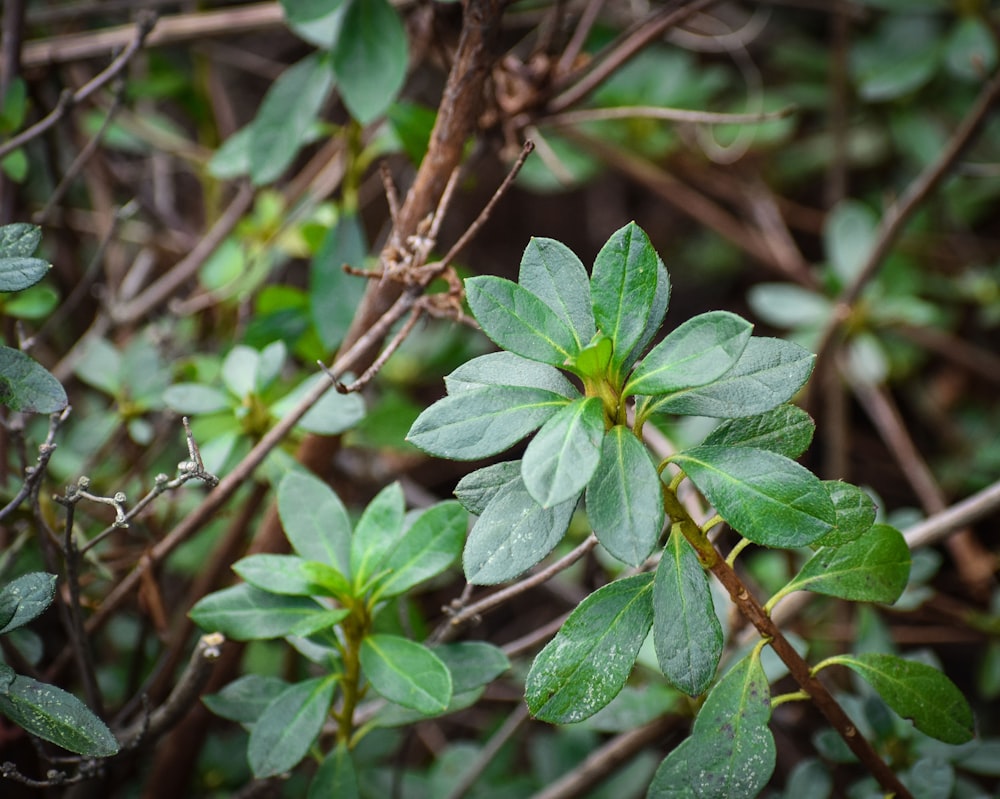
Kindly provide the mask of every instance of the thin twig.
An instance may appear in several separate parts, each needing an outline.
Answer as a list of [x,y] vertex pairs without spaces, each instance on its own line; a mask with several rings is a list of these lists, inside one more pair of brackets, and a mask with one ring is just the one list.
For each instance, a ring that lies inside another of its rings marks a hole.
[[606,0],[590,0],[581,15],[571,38],[559,59],[556,70],[557,77],[570,73],[577,59],[585,44],[591,30]]
[[156,23],[156,15],[144,13],[139,15],[133,37],[126,48],[101,72],[75,92],[66,91],[61,96],[55,107],[48,115],[6,142],[0,145],[0,159],[46,132],[61,120],[72,107],[82,102],[120,74],[143,45],[147,37]]
[[496,730],[456,781],[445,799],[461,799],[475,783],[497,755],[502,747],[508,742],[529,719],[528,708],[523,703],[519,703],[499,728]]
[[418,303],[411,311],[408,319],[393,337],[375,360],[361,376],[348,385],[343,384],[323,363],[319,362],[320,369],[333,381],[338,392],[342,394],[354,393],[361,390],[373,379],[408,336],[423,315],[424,310]]
[[38,455],[35,465],[27,467],[25,471],[25,479],[20,489],[7,505],[0,509],[0,521],[14,511],[33,491],[38,486],[47,469],[49,461],[57,447],[55,440],[56,433],[69,416],[72,407],[67,406],[62,412],[50,415],[48,431],[45,440],[38,446]]
[[727,113],[652,106],[622,106],[616,107],[585,109],[564,112],[536,120],[536,125],[565,126],[587,122],[639,118],[647,118],[688,123],[713,124],[756,123],[786,118],[797,111],[797,106],[788,106],[773,112],[739,113]]

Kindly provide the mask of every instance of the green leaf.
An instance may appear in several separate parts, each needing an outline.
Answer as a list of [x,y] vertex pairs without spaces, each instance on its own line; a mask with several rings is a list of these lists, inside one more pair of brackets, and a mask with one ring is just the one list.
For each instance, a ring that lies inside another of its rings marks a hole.
[[875,242],[878,218],[868,206],[856,200],[846,199],[837,204],[827,216],[824,227],[824,241],[827,257],[834,271],[844,284],[849,284],[856,276],[866,260]]
[[437,109],[415,102],[401,100],[394,103],[387,109],[386,118],[402,150],[413,165],[418,166],[427,152],[432,131],[437,118]]
[[595,473],[601,454],[601,444],[604,433],[604,417],[602,400],[596,396],[576,400],[563,407],[545,423],[525,450],[521,467],[522,479],[532,497],[544,508],[550,508],[580,494]]
[[837,523],[835,529],[814,543],[820,546],[827,547],[841,546],[857,539],[869,531],[876,519],[876,507],[870,496],[860,488],[840,481],[823,481],[826,487],[836,511]]
[[226,180],[248,175],[250,170],[250,159],[249,152],[253,135],[253,123],[251,122],[228,136],[221,144],[209,160],[207,167],[208,173],[213,177]]
[[949,71],[957,78],[979,84],[985,76],[993,73],[998,60],[997,45],[990,28],[981,18],[971,15],[964,15],[957,21],[948,38],[945,55],[945,63]]
[[447,707],[452,695],[452,679],[449,671],[442,661],[426,646],[398,636],[381,634],[368,636],[363,639],[360,651],[360,661],[365,675],[374,689],[385,698],[400,705],[417,710],[427,715],[439,714]]
[[41,230],[40,226],[27,223],[14,223],[0,226],[0,258],[10,258],[27,257],[34,254],[41,240]]
[[703,313],[687,321],[667,335],[635,368],[624,389],[624,394],[660,395],[691,387],[704,385],[718,379],[733,367],[746,347],[752,333],[752,325],[737,315],[723,311]]
[[468,514],[457,501],[439,503],[420,514],[391,551],[382,566],[390,573],[377,586],[373,596],[385,598],[399,595],[416,585],[439,574],[451,565],[460,554],[468,526]]
[[270,703],[253,726],[247,747],[247,758],[255,777],[260,778],[278,775],[291,769],[305,757],[328,717],[337,681],[336,676],[324,676],[300,682],[289,686]]
[[594,339],[588,344],[575,356],[567,361],[565,367],[584,378],[593,378],[602,379],[608,372],[608,368],[611,363],[613,352],[613,341],[602,333],[596,335]]
[[88,340],[84,346],[81,356],[75,363],[73,367],[74,374],[84,382],[113,397],[118,396],[122,390],[121,376],[122,372],[122,355],[107,339],[94,337]]
[[[306,413],[299,421],[296,428],[321,435],[336,435],[354,427],[365,416],[365,407],[363,397],[358,393],[341,394],[331,387]],[[271,409],[273,414],[278,417],[284,416],[300,403],[301,399],[313,390],[317,383],[330,380],[325,374],[318,373],[308,377],[287,395],[273,405]]]
[[330,49],[340,28],[342,14],[343,0],[280,0],[286,24],[300,37],[319,48]]
[[306,799],[329,799],[334,796],[338,799],[359,799],[360,793],[355,765],[346,743],[341,742],[324,758],[312,779]]
[[463,554],[463,568],[468,582],[478,585],[489,585],[513,579],[543,559],[564,536],[578,501],[576,497],[546,510],[531,497],[519,476],[516,481],[503,485],[491,500],[470,531]]
[[886,654],[868,653],[857,655],[840,655],[824,660],[824,665],[836,663],[852,669],[873,687],[896,713],[912,722],[916,728],[925,734],[949,744],[962,744],[974,738],[974,720],[971,708],[959,689],[941,672],[926,664]]
[[465,475],[456,486],[454,492],[457,499],[468,512],[481,516],[489,503],[503,487],[509,484],[521,482],[521,464],[519,460],[496,463]]
[[518,283],[545,303],[572,329],[576,339],[578,349],[593,338],[596,331],[594,316],[591,303],[589,278],[585,267],[576,255],[565,245],[553,239],[532,237],[523,254],[520,265]]
[[710,691],[695,721],[691,736],[669,754],[657,770],[647,794],[647,799],[726,799],[757,796],[773,774],[776,756],[774,740],[768,725],[770,714],[770,694],[767,680],[756,650],[735,665]]
[[[305,638],[329,630],[339,624],[350,615],[350,611],[345,608],[337,608],[316,613],[297,623],[291,630],[291,635],[296,637]],[[331,595],[338,598],[349,596],[345,579],[343,591],[328,591]],[[325,565],[311,562],[312,566],[323,566],[328,569]]]
[[644,335],[657,292],[659,258],[644,231],[634,221],[614,233],[597,255],[591,279],[591,291],[595,320],[602,332],[614,341],[613,364],[617,366],[625,362]]
[[6,584],[0,592],[0,634],[4,634],[21,627],[38,617],[50,606],[55,595],[56,575],[40,572],[33,572],[21,576]]
[[809,544],[830,532],[836,524],[836,511],[822,482],[804,467],[778,454],[746,447],[708,446],[694,447],[671,458],[688,476],[727,522],[742,535],[755,543],[770,547],[790,548]]
[[316,52],[309,55],[286,70],[269,88],[253,121],[248,153],[251,179],[255,185],[263,185],[274,181],[286,171],[305,142],[308,130],[317,117],[333,86],[334,76],[329,59],[325,54]]
[[202,701],[213,713],[225,719],[244,724],[251,724],[257,721],[269,704],[290,685],[278,677],[249,674],[236,679],[214,694],[203,696]]
[[815,425],[809,414],[797,406],[784,404],[756,416],[725,420],[707,436],[703,443],[707,445],[741,446],[770,451],[793,459],[799,457],[809,446],[813,437]]
[[457,394],[470,389],[486,386],[515,386],[542,389],[570,399],[578,398],[581,392],[560,372],[551,366],[524,358],[511,352],[500,351],[479,356],[460,366],[444,379],[449,394]]
[[503,385],[474,388],[444,397],[423,411],[411,427],[406,440],[430,454],[455,460],[474,460],[491,456],[507,449],[539,427],[567,404],[568,400],[560,395],[542,389]]
[[656,411],[685,415],[698,415],[719,418],[734,418],[758,415],[790,400],[812,373],[814,356],[802,347],[784,340],[764,337],[752,337],[737,364],[718,380],[703,386],[680,391],[657,401],[653,405]]
[[215,413],[230,407],[232,400],[223,392],[211,387],[196,383],[178,383],[168,387],[163,393],[163,400],[166,406],[180,414],[189,415],[197,415]]
[[366,287],[366,282],[364,278],[346,273],[342,267],[346,264],[362,268],[368,248],[363,227],[356,214],[343,211],[338,216],[336,223],[328,230],[309,268],[309,295],[310,314],[317,333],[326,349],[333,350],[341,343],[355,314]]
[[862,537],[841,546],[822,547],[781,592],[805,590],[853,601],[892,603],[901,595],[908,581],[910,569],[910,553],[905,540],[900,532],[889,525],[875,524]]
[[483,686],[491,682],[510,668],[510,661],[500,648],[483,641],[464,641],[436,646],[433,651],[447,667],[452,676],[454,694],[464,693]]
[[646,348],[660,330],[668,308],[671,292],[671,286],[669,274],[661,259],[657,255],[657,278],[655,294],[645,329],[630,353],[622,363],[625,368],[630,367],[642,354]]
[[31,257],[18,256],[16,257],[0,257],[0,292],[13,292],[22,290],[40,281],[48,272],[52,265],[42,259]]
[[240,584],[208,595],[195,604],[188,615],[203,629],[212,632],[217,631],[234,640],[258,640],[284,637],[300,621],[324,608],[315,601],[306,597],[276,595],[245,584]]
[[279,484],[277,500],[279,516],[290,544],[297,554],[306,559],[325,563],[350,576],[350,552],[352,529],[346,508],[333,490],[318,478],[305,472],[294,471],[288,473]]
[[[941,34],[936,16],[931,14],[900,13],[884,15],[872,34],[853,44],[850,55],[850,69],[861,98],[868,102],[881,102],[895,99],[916,91],[935,75],[940,62]],[[907,0],[904,7],[908,13],[913,11],[913,0]]]
[[68,403],[65,391],[57,379],[40,364],[27,355],[17,350],[4,346],[0,346],[0,403],[15,411],[35,413],[54,413],[63,410]]
[[32,735],[55,744],[69,751],[89,757],[109,757],[119,752],[119,744],[104,722],[75,696],[61,689],[18,674],[8,684],[5,692],[0,693],[0,713]]
[[529,359],[556,366],[561,365],[578,352],[580,347],[574,332],[544,301],[524,287],[503,278],[487,275],[467,279],[465,284],[469,306],[485,333],[500,347]]
[[317,585],[307,577],[303,567],[308,561],[300,557],[291,555],[255,554],[242,559],[232,566],[233,570],[248,583],[256,588],[276,594],[296,596],[312,596],[318,594]]
[[[354,597],[356,593],[347,577],[337,569],[322,562],[314,561],[305,561],[302,566],[302,571],[306,578],[314,583],[319,593],[343,600]],[[302,625],[313,623],[304,621],[297,624],[293,631],[301,636]]]
[[589,717],[606,705],[620,692],[632,670],[638,652],[653,622],[653,575],[641,574],[615,581],[599,589],[582,601],[567,619],[555,637],[535,658],[526,681],[525,698],[532,715],[541,720],[553,723],[572,723]]
[[657,569],[654,582],[653,603],[654,614],[653,631],[654,648],[663,674],[672,685],[692,697],[703,693],[714,679],[723,648],[723,632],[715,610],[708,577],[695,552],[681,533],[675,530],[671,534]]
[[223,361],[220,373],[223,383],[232,395],[239,398],[244,398],[254,393],[260,361],[260,351],[244,345],[236,345],[229,352]]
[[342,99],[353,117],[364,126],[384,112],[395,98],[405,79],[408,60],[408,41],[405,29],[399,14],[387,0],[347,0],[338,36],[332,52],[333,65]]
[[819,327],[829,318],[834,304],[826,297],[812,290],[791,283],[760,283],[751,287],[747,295],[748,304],[757,318],[775,327],[785,329],[810,329]]
[[664,518],[661,481],[647,449],[626,426],[616,425],[604,436],[598,468],[586,491],[586,506],[588,518],[599,541],[613,556],[633,566],[639,566],[652,552],[663,528]]
[[397,546],[402,532],[405,512],[405,501],[402,489],[398,482],[394,482],[381,490],[366,507],[358,521],[351,542],[350,560],[352,577],[356,588],[363,586],[377,573],[384,568],[384,562],[389,552]]

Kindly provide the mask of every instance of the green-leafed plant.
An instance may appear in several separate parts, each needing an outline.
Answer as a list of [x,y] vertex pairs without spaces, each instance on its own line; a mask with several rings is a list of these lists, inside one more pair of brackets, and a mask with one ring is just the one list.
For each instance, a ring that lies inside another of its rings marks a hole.
[[[324,753],[308,796],[357,796],[357,779],[350,749],[373,727],[405,724],[467,706],[478,700],[484,686],[509,667],[504,653],[486,643],[468,642],[429,647],[391,630],[393,613],[386,613],[402,595],[446,570],[459,555],[467,526],[467,512],[455,501],[442,502],[418,513],[407,514],[400,485],[390,484],[372,500],[353,527],[343,503],[322,481],[294,471],[283,479],[278,490],[278,511],[295,555],[250,555],[232,567],[246,582],[205,597],[192,609],[191,616],[205,630],[219,630],[235,640],[285,639],[316,666],[316,673],[293,684],[274,677],[247,675],[205,701],[214,712],[250,727],[247,757],[257,778],[285,773],[305,758],[321,734],[332,744],[320,748]],[[359,702],[372,691],[386,700],[375,713],[362,722],[358,716]]]
[[[433,455],[460,460],[488,459],[535,433],[519,460],[497,463],[468,474],[455,489],[459,501],[477,517],[464,548],[464,573],[472,584],[491,584],[515,578],[544,558],[564,535],[581,500],[599,543],[635,571],[600,588],[580,603],[531,667],[526,684],[527,705],[535,717],[555,724],[586,720],[619,695],[651,630],[658,665],[669,683],[694,698],[708,692],[689,738],[662,762],[649,789],[649,796],[750,797],[766,786],[775,764],[775,745],[768,723],[774,702],[812,698],[886,789],[898,779],[854,731],[838,704],[814,676],[826,667],[843,664],[869,682],[891,708],[929,735],[954,745],[972,739],[973,713],[957,688],[939,670],[889,654],[832,656],[810,669],[771,620],[770,612],[782,596],[804,590],[855,601],[893,603],[906,587],[911,563],[907,545],[896,528],[875,522],[875,505],[861,489],[839,481],[822,481],[794,460],[809,446],[814,429],[809,415],[788,403],[808,378],[814,358],[796,343],[753,336],[750,323],[729,312],[707,312],[679,325],[648,351],[662,324],[670,298],[670,276],[642,230],[633,223],[616,232],[598,254],[590,275],[575,254],[556,240],[533,239],[524,252],[517,283],[489,275],[466,280],[468,304],[485,333],[505,351],[474,358],[446,378],[447,396],[423,411],[410,430],[409,441]],[[804,553],[805,562],[795,576],[762,606],[731,567],[740,551],[749,544]],[[721,581],[733,601],[762,634],[761,642],[720,676],[725,637],[712,600],[708,571]],[[663,414],[711,417],[722,421],[700,445],[664,456],[654,455],[642,436],[644,425]],[[759,656],[767,643],[785,661],[802,692],[772,700]],[[715,510],[702,522],[677,493],[687,480]],[[724,560],[712,531],[725,523],[743,538]]]
[[[16,411],[50,413],[62,410],[67,404],[66,393],[62,386],[48,371],[29,356],[19,350],[0,345],[0,403]],[[0,292],[18,292],[36,284],[46,275],[51,266],[47,261],[33,256],[42,235],[38,226],[21,223],[0,227]]]
[[[104,722],[75,696],[57,687],[18,673],[5,663],[0,662],[0,713],[32,735],[55,744],[71,752],[90,757],[110,757],[119,751],[119,743]],[[55,595],[56,575],[33,571],[10,582],[0,592],[0,635],[21,632],[23,627],[43,613],[51,604]]]

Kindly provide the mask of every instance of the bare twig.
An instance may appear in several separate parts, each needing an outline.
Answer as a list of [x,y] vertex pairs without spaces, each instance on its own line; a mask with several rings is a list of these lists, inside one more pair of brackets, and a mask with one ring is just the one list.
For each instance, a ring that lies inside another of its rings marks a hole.
[[771,112],[743,113],[728,113],[650,106],[622,106],[616,107],[585,109],[564,112],[536,120],[536,125],[565,126],[586,122],[638,118],[646,118],[689,123],[712,124],[756,123],[786,118],[797,111],[796,106],[790,106]]
[[423,308],[418,304],[410,311],[410,316],[385,347],[376,359],[361,376],[348,385],[343,384],[323,363],[319,362],[320,369],[333,381],[338,392],[344,394],[360,391],[372,380],[408,336],[422,316],[424,312]]
[[21,503],[27,497],[38,488],[48,466],[49,461],[56,448],[55,437],[59,429],[68,417],[72,408],[68,406],[59,413],[50,415],[48,431],[45,440],[38,448],[38,456],[34,466],[30,466],[25,469],[26,477],[20,489],[7,505],[0,509],[0,521],[14,511]]
[[60,121],[73,106],[82,102],[123,72],[130,61],[141,48],[156,23],[155,15],[143,13],[138,18],[131,40],[123,51],[101,72],[75,92],[67,91],[62,94],[56,106],[48,115],[0,146],[0,158],[1,158],[44,133]]
[[910,527],[903,534],[911,549],[930,545],[943,539],[960,529],[1000,510],[1000,480],[992,485]]
[[471,764],[468,765],[447,795],[445,799],[461,799],[475,783],[497,755],[502,747],[513,737],[529,718],[527,706],[520,702],[503,723],[482,747]]
[[557,77],[569,74],[585,44],[588,36],[606,0],[590,0],[581,15],[571,38],[557,63],[556,72]]

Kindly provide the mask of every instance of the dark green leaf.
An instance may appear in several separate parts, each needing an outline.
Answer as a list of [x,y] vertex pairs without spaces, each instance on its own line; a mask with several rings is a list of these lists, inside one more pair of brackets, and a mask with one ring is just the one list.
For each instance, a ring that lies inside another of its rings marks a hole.
[[758,415],[724,421],[707,436],[703,443],[707,445],[742,446],[771,451],[792,459],[799,457],[810,446],[815,428],[812,418],[802,409],[794,405],[784,404]]
[[278,677],[249,674],[234,680],[217,693],[201,697],[204,704],[215,714],[223,718],[245,724],[252,724],[258,719],[271,702],[290,685]]
[[910,570],[910,553],[905,540],[899,531],[888,525],[876,524],[859,538],[841,546],[823,547],[808,561],[783,591],[806,590],[853,601],[892,603],[901,595],[906,586]]
[[362,277],[347,274],[342,267],[345,263],[361,269],[368,251],[364,230],[356,214],[341,211],[336,222],[328,231],[310,265],[309,276],[309,298],[311,319],[322,342],[329,351],[339,346],[354,316],[366,286],[366,282]]
[[998,61],[997,45],[989,25],[980,17],[973,15],[963,15],[957,21],[948,38],[945,56],[945,63],[951,73],[957,77],[975,83],[981,82],[984,76],[993,72]]
[[657,255],[657,279],[655,295],[645,329],[630,354],[623,362],[625,368],[630,367],[642,354],[659,331],[664,320],[669,304],[671,289],[670,277],[661,259]]
[[282,637],[288,634],[297,623],[324,608],[315,601],[307,597],[285,596],[269,593],[243,583],[208,595],[198,602],[188,614],[201,628],[211,632],[217,631],[234,640],[257,640]]
[[25,223],[14,223],[0,226],[0,258],[8,258],[27,257],[34,254],[41,240],[41,228],[37,225]]
[[376,574],[382,570],[387,556],[398,544],[403,528],[405,501],[400,483],[394,482],[381,490],[365,509],[355,527],[350,550],[351,573],[355,588],[361,588]]
[[350,751],[345,743],[341,742],[326,756],[316,771],[309,788],[307,799],[359,799],[360,795],[356,770]]
[[[293,636],[304,638],[329,630],[344,620],[351,614],[347,608],[337,608],[318,612],[298,622],[290,631]],[[345,598],[351,596],[345,579],[342,589],[328,590],[329,595],[339,598]],[[311,566],[321,566],[326,569],[330,568],[312,561]]]
[[773,774],[776,756],[774,740],[768,725],[770,714],[770,696],[768,683],[756,651],[735,665],[710,691],[697,717],[690,737],[668,755],[657,770],[647,795],[648,799],[726,799],[757,796]]
[[256,185],[268,184],[281,176],[290,165],[305,142],[307,132],[315,120],[333,85],[334,77],[328,57],[321,53],[312,53],[286,70],[270,87],[253,122],[248,154],[251,178]]
[[16,672],[4,663],[0,663],[0,695],[7,693],[8,690],[13,681],[17,676]]
[[704,385],[716,380],[732,368],[746,347],[752,333],[752,325],[737,315],[723,311],[703,313],[687,321],[670,333],[637,364],[624,389],[624,395],[660,395],[691,387]]
[[437,118],[437,109],[418,103],[401,100],[392,104],[386,111],[386,118],[403,151],[414,166],[418,166],[427,152],[432,131]]
[[791,342],[770,338],[752,337],[737,364],[718,380],[703,386],[680,391],[655,402],[654,406],[657,411],[685,415],[698,415],[719,418],[734,418],[758,415],[789,401],[808,378],[813,368],[814,356],[803,348]]
[[463,554],[463,568],[468,582],[478,585],[489,585],[513,579],[543,559],[564,536],[578,501],[578,496],[548,509],[542,508],[531,496],[519,476],[517,481],[504,485],[491,500],[470,531]]
[[525,689],[526,701],[531,712],[536,718],[554,723],[569,723],[582,720],[597,712],[619,693],[632,670],[637,654],[653,623],[652,574],[641,574],[612,582],[593,593],[576,607],[555,637],[536,657],[528,674]]
[[399,595],[416,585],[442,572],[456,560],[461,551],[468,525],[468,515],[458,502],[451,501],[437,504],[420,514],[391,551],[381,567],[390,573],[377,585],[374,595],[383,598]]
[[870,496],[860,488],[840,481],[824,481],[836,511],[837,523],[835,529],[815,542],[819,546],[838,546],[851,542],[865,534],[871,527],[876,517],[876,507]]
[[522,479],[532,497],[544,508],[549,508],[580,495],[593,475],[601,455],[601,442],[605,432],[603,406],[600,398],[591,397],[575,400],[561,409],[543,425],[526,449],[522,461]]
[[569,402],[566,398],[546,390],[514,386],[482,386],[446,396],[423,411],[410,429],[407,440],[432,455],[457,460],[473,460],[492,456],[509,448],[540,426]]
[[0,292],[13,292],[22,290],[40,281],[49,271],[52,265],[42,259],[31,257],[18,256],[14,257],[0,257]]
[[321,730],[328,716],[337,682],[336,676],[324,676],[300,682],[289,686],[271,701],[252,728],[247,748],[247,758],[255,777],[260,778],[278,775],[291,769],[305,757]]
[[810,799],[829,799],[833,791],[833,780],[828,765],[817,758],[813,757],[799,761],[789,774],[784,795],[785,799],[797,799],[802,796]]
[[16,675],[10,682],[5,692],[0,693],[0,713],[33,735],[57,745],[69,751],[89,757],[109,757],[119,752],[119,744],[104,722],[76,697],[57,687],[43,683],[22,675]]
[[452,682],[450,672],[443,662],[426,646],[398,636],[384,635],[369,635],[363,639],[360,651],[361,664],[365,675],[378,693],[387,699],[405,707],[417,710],[427,715],[437,714],[445,710],[452,696]]
[[494,276],[481,276],[467,279],[465,285],[470,308],[486,334],[501,347],[529,359],[552,365],[559,366],[578,352],[580,348],[573,330],[541,299],[522,286],[505,279]]
[[744,447],[700,446],[674,456],[670,459],[681,467],[727,523],[749,540],[765,546],[788,548],[806,545],[829,533],[836,525],[836,512],[825,487],[811,472],[793,461],[771,452]]
[[466,510],[475,515],[481,515],[489,503],[503,487],[509,484],[521,482],[521,465],[520,460],[502,462],[488,466],[465,475],[456,486],[454,493],[458,500]]
[[23,626],[39,616],[50,606],[54,597],[57,577],[55,575],[42,572],[33,572],[14,579],[0,590],[0,634],[4,634]]
[[827,659],[826,664],[837,663],[853,670],[875,688],[885,702],[899,715],[913,722],[915,727],[925,734],[949,744],[962,744],[974,738],[974,721],[971,708],[959,689],[941,672],[926,664],[886,654],[868,653],[857,655],[840,655]]
[[386,110],[402,86],[408,62],[408,41],[404,25],[396,9],[386,0],[346,0],[341,26],[332,53],[334,66],[342,99],[353,117],[363,125],[367,125]]
[[281,4],[286,24],[299,36],[310,43],[322,49],[331,49],[341,25],[343,0],[282,0]]
[[573,331],[579,348],[591,340],[596,332],[593,311],[591,305],[589,277],[581,261],[566,245],[552,239],[532,237],[523,254],[520,265],[518,283],[545,302]]
[[0,403],[17,412],[54,413],[63,410],[68,403],[65,391],[57,379],[43,367],[27,355],[17,350],[4,346],[0,346]]
[[277,501],[279,515],[287,537],[296,553],[306,559],[325,563],[335,568],[346,576],[350,575],[351,524],[345,506],[328,485],[314,476],[304,472],[294,471],[288,473],[279,484]]
[[614,341],[613,364],[618,365],[626,361],[642,338],[647,326],[657,292],[659,258],[645,233],[633,221],[615,232],[602,248],[595,261],[591,281],[591,291],[595,321],[602,332]]
[[580,393],[561,372],[551,366],[527,359],[513,353],[501,351],[477,357],[467,362],[444,378],[448,394],[457,394],[467,390],[484,386],[516,386],[541,389],[572,399],[578,398]]
[[675,530],[671,534],[655,574],[653,600],[654,615],[653,630],[654,646],[661,669],[670,683],[690,696],[697,696],[706,690],[714,678],[721,656],[723,644],[723,632],[715,610],[708,577],[695,552],[681,533]]
[[494,680],[510,668],[510,661],[501,649],[483,641],[464,641],[434,647],[433,651],[446,666],[452,675],[453,689],[455,694],[464,693],[483,686]]
[[595,533],[602,545],[615,557],[633,566],[639,566],[652,552],[663,528],[664,516],[661,481],[647,449],[626,426],[616,425],[604,437],[598,469],[586,490],[586,505],[588,517]]

